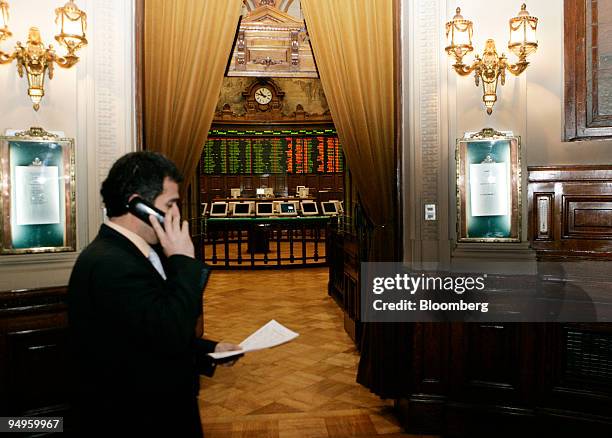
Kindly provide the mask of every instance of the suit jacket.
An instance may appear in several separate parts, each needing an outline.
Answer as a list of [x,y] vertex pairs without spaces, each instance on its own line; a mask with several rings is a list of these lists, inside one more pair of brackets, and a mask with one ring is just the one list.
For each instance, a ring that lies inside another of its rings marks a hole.
[[176,436],[198,434],[199,418],[197,407],[198,377],[196,373],[195,348],[209,352],[214,350],[215,342],[195,340],[195,325],[202,308],[202,290],[208,271],[200,261],[181,255],[174,255],[166,259],[160,253],[168,280],[163,279],[150,262],[129,239],[103,224],[97,237],[78,257],[69,282],[68,303],[69,324],[73,357],[77,415],[87,429],[90,421],[95,421],[96,427],[100,426],[100,415],[107,415],[139,427],[139,433],[144,431],[140,426],[153,420],[153,430],[160,432],[166,426],[175,431],[182,424],[189,424],[184,434],[172,433]]

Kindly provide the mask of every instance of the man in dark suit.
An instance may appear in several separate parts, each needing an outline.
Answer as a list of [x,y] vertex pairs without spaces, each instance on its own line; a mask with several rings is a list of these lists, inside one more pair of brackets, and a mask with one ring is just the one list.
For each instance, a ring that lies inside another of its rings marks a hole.
[[[80,255],[74,267],[69,284],[69,320],[74,364],[76,428],[86,436],[114,434],[124,432],[134,435],[202,436],[197,398],[198,382],[196,355],[201,357],[210,352],[237,349],[236,345],[203,340],[196,337],[198,319],[202,311],[202,294],[208,271],[194,256],[194,247],[190,238],[187,221],[181,221],[177,204],[182,177],[173,163],[159,153],[137,152],[122,157],[114,164],[102,186],[101,192],[109,220],[101,228],[97,237]],[[128,202],[136,196],[143,198],[165,213],[163,226],[151,215],[148,224],[128,211]]]

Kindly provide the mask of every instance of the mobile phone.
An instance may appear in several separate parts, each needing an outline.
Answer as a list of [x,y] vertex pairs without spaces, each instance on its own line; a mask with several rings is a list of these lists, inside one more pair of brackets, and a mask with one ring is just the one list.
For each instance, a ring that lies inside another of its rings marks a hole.
[[146,224],[151,225],[149,220],[149,216],[152,215],[157,219],[162,226],[164,223],[165,213],[154,206],[149,202],[139,197],[133,197],[128,203],[128,211],[133,214],[137,217],[145,222]]

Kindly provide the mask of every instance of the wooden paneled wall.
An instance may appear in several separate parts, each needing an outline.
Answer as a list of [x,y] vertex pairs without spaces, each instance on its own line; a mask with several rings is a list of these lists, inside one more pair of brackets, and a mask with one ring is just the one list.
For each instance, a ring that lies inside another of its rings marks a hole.
[[329,273],[328,294],[332,296],[343,311],[344,328],[359,349],[363,330],[360,314],[360,245],[355,230],[331,228],[328,236],[326,236],[327,256],[330,269]]
[[612,259],[612,166],[549,166],[545,167],[529,167],[529,238],[540,259],[553,257],[592,258]]
[[397,402],[403,426],[411,433],[434,433],[452,437],[549,436],[553,430],[565,430],[560,436],[605,436],[612,426],[612,327],[608,324],[561,323],[557,324],[481,323],[415,323],[412,344],[413,359],[405,368],[411,379],[409,392]]
[[34,290],[0,292],[0,415],[24,415],[65,416],[69,410],[68,401],[68,378],[69,368],[68,357],[66,287],[56,287]]

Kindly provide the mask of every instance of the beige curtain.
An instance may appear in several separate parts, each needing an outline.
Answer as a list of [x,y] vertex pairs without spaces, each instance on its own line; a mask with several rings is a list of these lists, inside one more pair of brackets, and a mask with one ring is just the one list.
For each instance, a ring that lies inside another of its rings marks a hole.
[[[395,95],[397,83],[394,72],[394,43],[395,37],[394,0],[301,0],[303,10],[322,84],[362,206],[373,227],[368,235],[367,256],[369,261],[388,261],[396,259],[400,242],[395,232],[397,217],[397,184],[395,150]],[[361,354],[357,381],[384,398],[400,398],[406,385],[404,378],[409,361],[410,326],[403,324],[368,323],[363,326]]]
[[[221,87],[226,66],[231,53],[233,41],[241,11],[242,0],[145,0],[144,11],[145,16],[144,31],[144,115],[145,149],[160,152],[173,160],[184,174],[186,183],[192,180],[213,118]],[[183,184],[184,195],[187,184]]]
[[[395,94],[394,65],[394,35],[393,0],[302,0],[301,3],[323,87],[338,134],[363,207],[367,216],[375,226],[375,233],[388,237],[392,236],[395,216],[394,209],[394,197],[397,192],[396,183],[396,165],[394,156]],[[381,237],[371,241],[375,246],[371,255],[378,259],[387,259],[394,244]],[[385,246],[378,246],[379,241]]]

